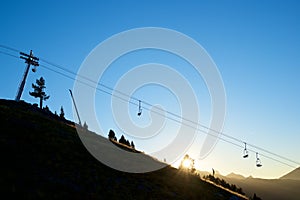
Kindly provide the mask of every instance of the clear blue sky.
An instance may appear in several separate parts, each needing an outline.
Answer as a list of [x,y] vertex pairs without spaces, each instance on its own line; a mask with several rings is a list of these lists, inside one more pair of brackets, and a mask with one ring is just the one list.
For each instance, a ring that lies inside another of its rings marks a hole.
[[[300,162],[299,151],[300,131],[300,93],[300,4],[296,1],[143,1],[76,1],[31,1],[0,1],[0,22],[1,26],[0,37],[0,44],[9,46],[28,53],[32,49],[35,55],[63,66],[72,71],[76,72],[87,55],[98,44],[113,35],[129,29],[143,27],[160,27],[172,29],[183,33],[191,37],[204,47],[217,65],[223,80],[227,97],[227,107],[224,132],[232,136]],[[250,159],[245,161],[241,159],[242,150],[230,144],[219,141],[212,154],[203,160],[197,160],[197,166],[202,170],[210,170],[212,167],[224,174],[233,172],[248,176],[271,178],[278,177],[291,170],[291,168],[263,157],[264,167],[259,169],[254,167],[254,154]],[[52,111],[59,112],[60,106],[64,107],[67,118],[73,120],[72,105],[68,89],[73,87],[73,81],[39,66],[37,73],[29,73],[22,99],[32,103],[39,102],[28,95],[32,83],[42,75],[46,81],[46,91],[51,97],[46,103]],[[1,68],[1,83],[0,98],[14,99],[26,65],[22,60],[0,54]],[[119,131],[109,119],[109,114],[105,117],[108,126],[104,128],[104,136],[110,127]],[[162,103],[158,97],[143,96],[141,97],[155,104]],[[197,157],[197,145],[190,150],[191,157]],[[206,106],[210,99],[202,101],[204,114],[209,111]],[[204,116],[202,124],[209,125],[209,117]],[[121,76],[121,72],[116,69],[110,73],[117,73],[116,77]],[[113,87],[114,81],[107,81],[107,85]],[[142,150],[146,148],[137,143],[137,147]],[[1,47],[0,51],[10,52]],[[143,63],[142,59],[136,63]],[[151,91],[156,88],[147,88]],[[174,112],[177,108],[171,108]]]

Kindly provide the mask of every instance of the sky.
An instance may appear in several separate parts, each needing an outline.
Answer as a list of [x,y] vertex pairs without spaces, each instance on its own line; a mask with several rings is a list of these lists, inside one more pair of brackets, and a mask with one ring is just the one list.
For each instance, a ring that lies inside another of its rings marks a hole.
[[[210,56],[216,65],[223,81],[226,94],[226,117],[224,123],[223,132],[230,136],[283,156],[299,163],[300,120],[300,56],[300,4],[296,1],[161,1],[13,1],[1,1],[0,6],[0,44],[27,53],[31,50],[41,61],[36,73],[29,72],[22,97],[26,102],[38,103],[38,100],[30,96],[31,84],[42,75],[46,81],[46,91],[51,97],[43,103],[58,114],[62,105],[66,118],[77,121],[73,116],[72,103],[68,89],[73,89],[75,75],[69,74],[70,79],[56,72],[67,73],[44,62],[45,60],[57,64],[70,71],[77,73],[85,59],[95,47],[112,36],[121,32],[137,28],[150,27],[158,27],[175,30],[188,36],[200,44]],[[261,156],[262,168],[255,168],[255,154],[250,152],[250,159],[242,159],[243,148],[219,140],[212,152],[204,159],[197,159],[205,134],[200,134],[187,153],[195,160],[197,169],[210,171],[212,167],[224,175],[232,172],[247,176],[266,178],[277,178],[294,169],[277,161]],[[155,62],[169,65],[185,77],[196,92],[200,111],[200,123],[206,126],[210,126],[211,114],[210,95],[201,76],[196,76],[191,66],[183,60],[166,52],[154,50],[143,50],[122,56],[112,64],[102,77],[101,83],[113,88],[123,75],[135,67],[147,63]],[[1,66],[0,70],[1,82],[0,98],[14,99],[26,66],[23,60],[4,54],[8,53],[18,57],[18,53],[0,46],[0,54]],[[154,105],[159,104],[167,110],[180,115],[180,107],[175,95],[165,88],[155,84],[145,86],[131,94]],[[97,91],[95,110],[104,130],[100,134],[106,137],[110,128],[116,131],[118,139],[124,131],[114,122],[111,112],[111,96]],[[143,118],[137,118],[135,113],[137,109],[136,105],[129,104],[130,119],[142,127],[152,122],[148,110],[143,110]],[[153,152],[157,147],[167,144],[138,140],[128,135],[127,139],[135,141],[136,148],[146,152]],[[179,126],[174,121],[166,120],[165,129],[158,141],[174,139],[173,131]],[[298,168],[298,165],[261,151],[261,153]],[[57,72],[51,71],[42,66],[48,66]],[[85,109],[80,107],[79,112]]]

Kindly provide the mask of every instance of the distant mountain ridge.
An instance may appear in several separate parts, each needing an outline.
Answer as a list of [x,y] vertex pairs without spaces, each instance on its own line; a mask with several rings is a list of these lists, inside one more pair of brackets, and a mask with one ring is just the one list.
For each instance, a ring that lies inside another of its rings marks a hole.
[[279,178],[281,179],[285,179],[296,180],[300,180],[300,167],[296,169],[281,177]]
[[235,184],[243,189],[247,196],[251,196],[251,194],[256,193],[260,197],[265,200],[280,200],[284,199],[293,200],[300,200],[300,168],[298,168],[277,179],[269,179],[253,178],[252,176],[246,177],[238,174],[232,173],[228,174],[227,176],[223,176],[217,173],[216,176],[222,178],[231,184]]
[[241,175],[233,173],[231,173],[225,176],[228,178],[241,179],[245,179],[245,177]]

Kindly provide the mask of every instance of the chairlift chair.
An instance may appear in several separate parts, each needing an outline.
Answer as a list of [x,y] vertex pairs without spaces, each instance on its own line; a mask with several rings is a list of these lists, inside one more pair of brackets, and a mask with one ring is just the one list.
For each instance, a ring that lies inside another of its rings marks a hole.
[[139,104],[138,111],[137,115],[140,116],[141,116],[142,112],[141,104],[141,100],[139,100]]
[[256,153],[256,166],[258,167],[262,167],[262,165],[260,159],[258,157],[258,153]]
[[243,158],[247,158],[249,155],[248,156],[248,151],[245,149],[244,148],[244,153]]
[[246,143],[244,142],[245,145],[243,158],[247,158],[249,155],[248,156],[248,151],[246,147]]

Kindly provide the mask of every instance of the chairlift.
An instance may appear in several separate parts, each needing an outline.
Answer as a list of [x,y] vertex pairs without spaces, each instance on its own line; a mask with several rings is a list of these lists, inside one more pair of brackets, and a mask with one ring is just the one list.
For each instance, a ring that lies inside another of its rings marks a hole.
[[246,142],[244,142],[245,145],[243,158],[247,158],[249,156],[248,151],[246,146]]
[[260,160],[258,156],[258,152],[256,152],[256,166],[258,167],[262,167],[261,161]]
[[137,115],[140,116],[141,116],[142,112],[141,104],[141,100],[139,100],[139,106],[138,104],[139,108],[138,106],[138,111]]

